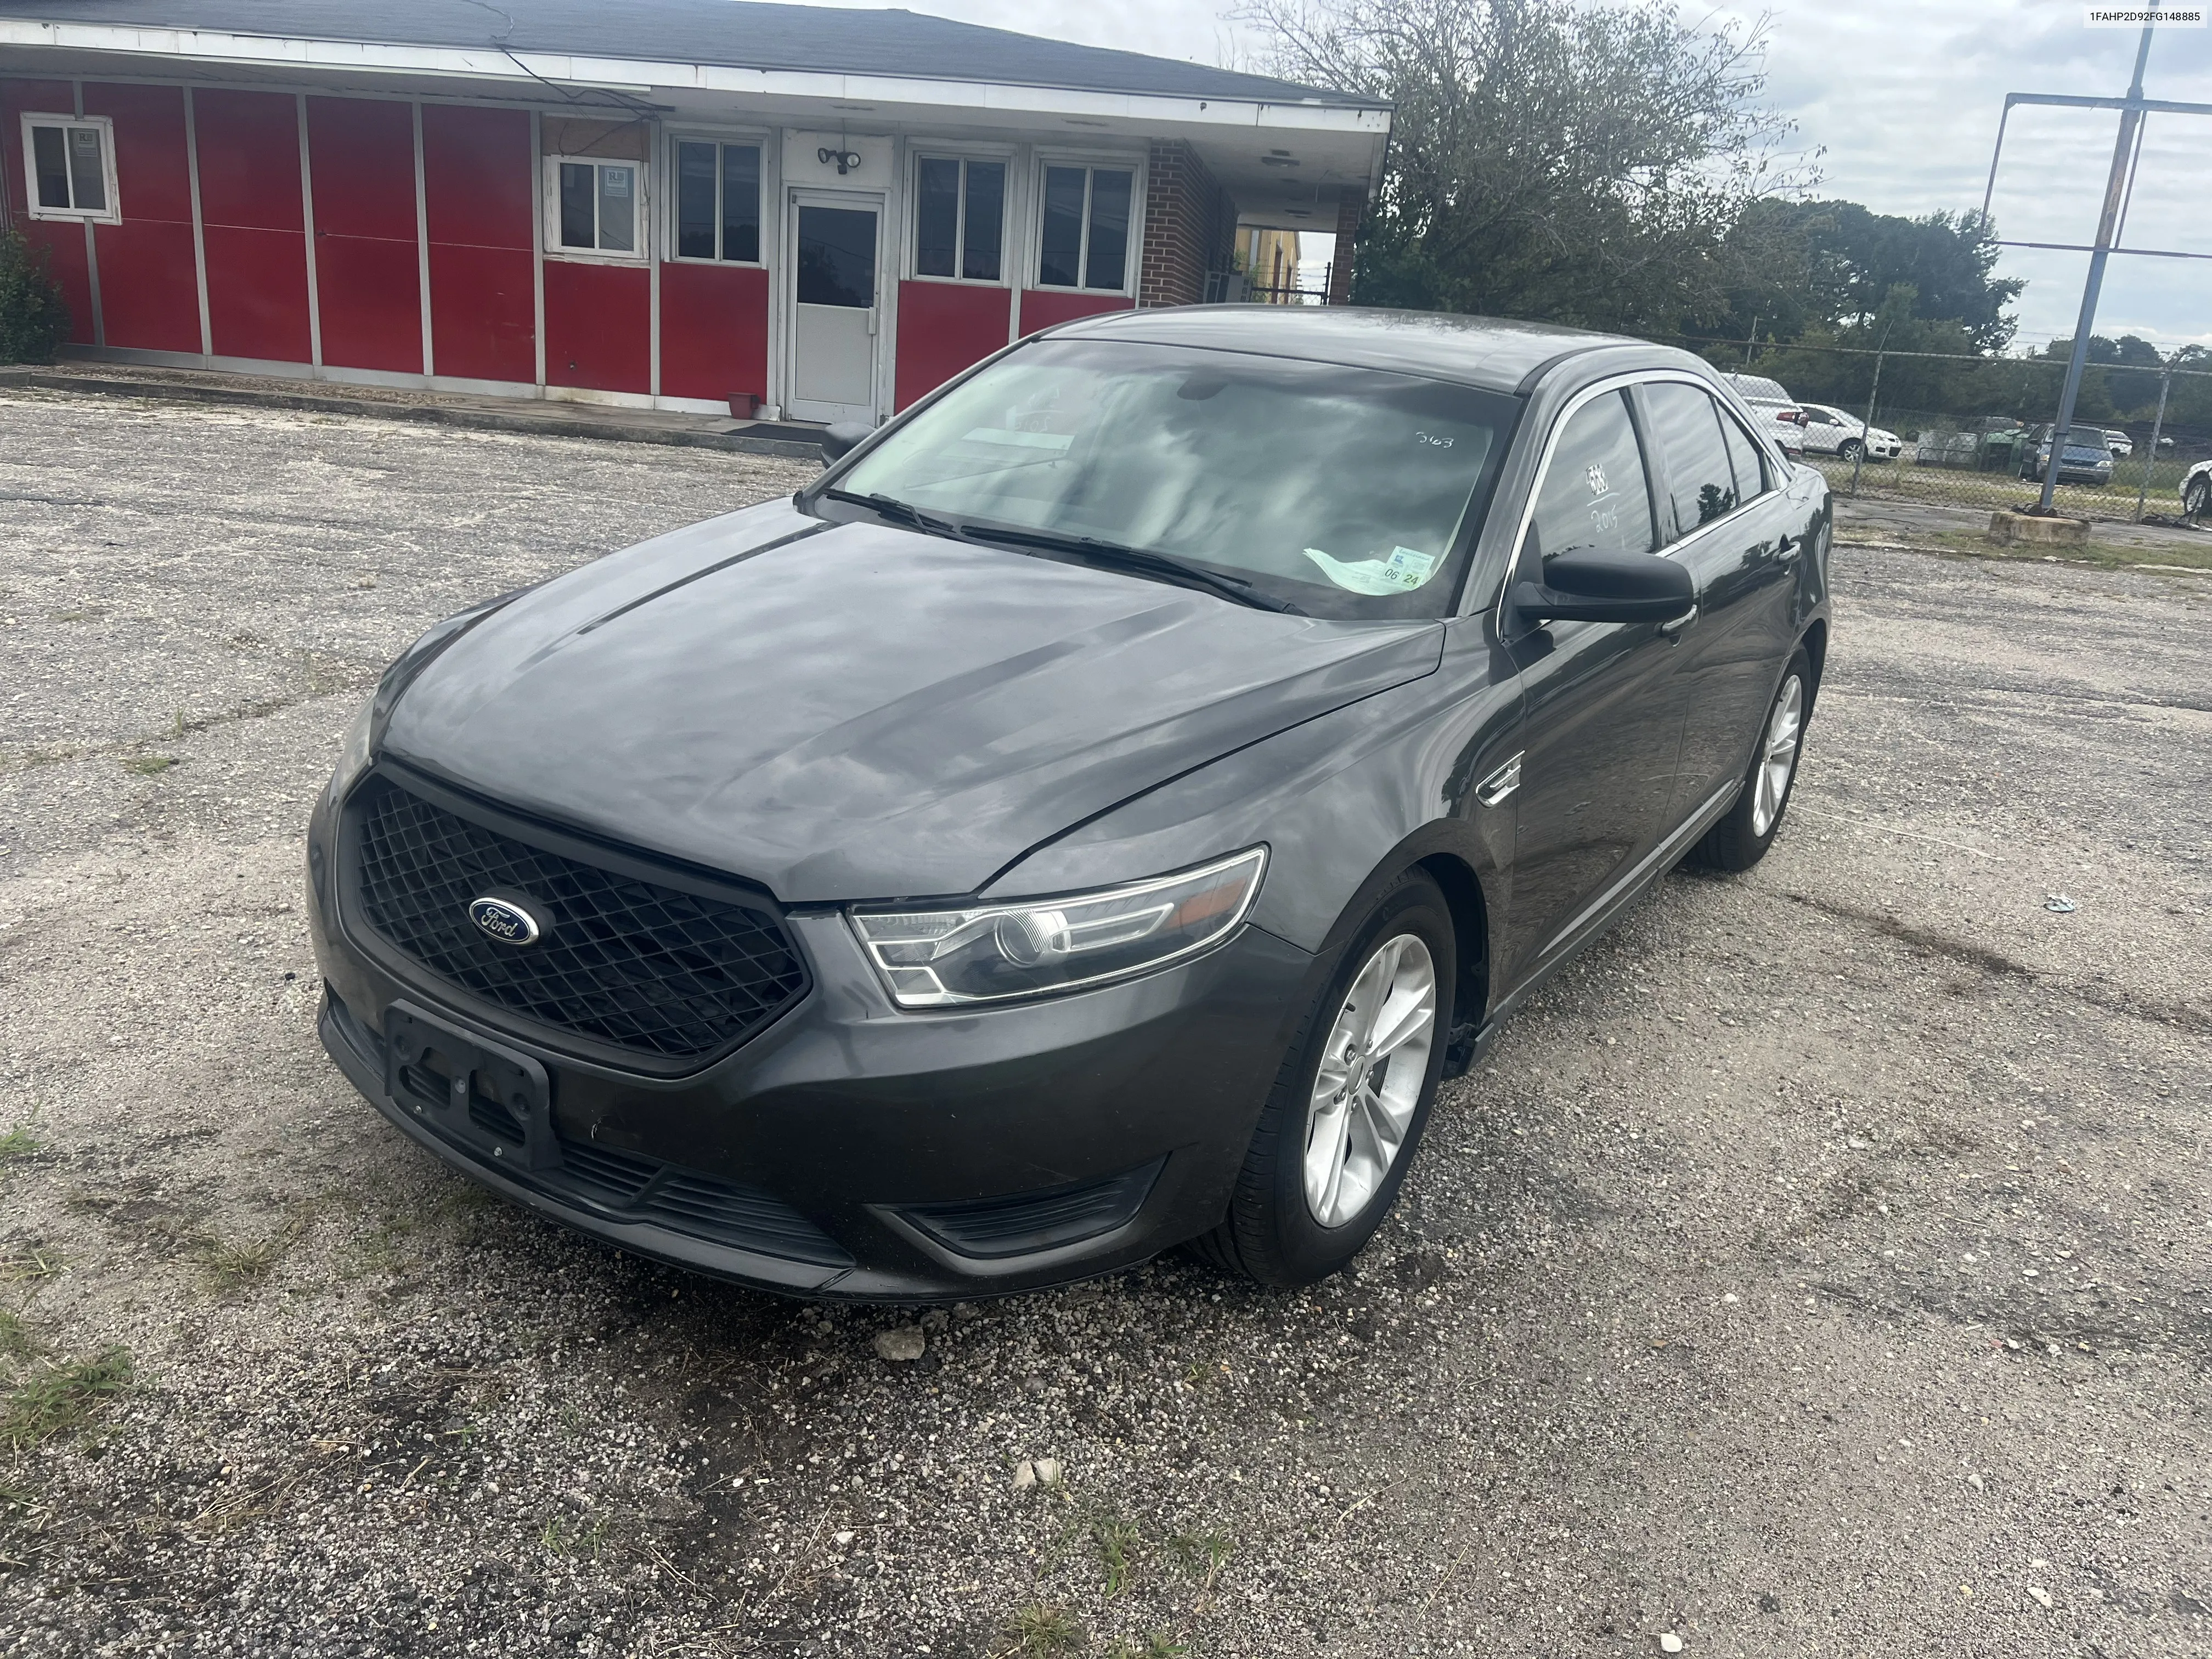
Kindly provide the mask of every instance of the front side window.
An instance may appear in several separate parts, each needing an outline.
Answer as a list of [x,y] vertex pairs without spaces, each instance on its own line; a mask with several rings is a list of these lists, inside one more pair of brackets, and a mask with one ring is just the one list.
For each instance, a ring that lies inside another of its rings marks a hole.
[[557,157],[549,160],[550,181],[552,186],[551,217],[552,241],[555,250],[641,258],[644,255],[643,165],[636,161]]
[[1127,289],[1134,172],[1125,168],[1048,166],[1044,168],[1037,279],[1041,286],[1120,292]]
[[1674,520],[1672,538],[1684,536],[1735,509],[1739,499],[1719,410],[1711,396],[1698,387],[1678,382],[1656,382],[1643,388],[1644,404],[1660,453],[1664,456]]
[[1289,359],[1111,341],[1044,340],[1024,347],[959,385],[887,435],[830,484],[842,493],[889,496],[988,540],[994,526],[1098,541],[1172,558],[1256,588],[1314,616],[1362,619],[1446,615],[1521,404],[1514,397],[1406,374]]
[[112,222],[118,221],[110,129],[106,119],[27,114],[23,117],[24,154],[28,178],[28,195],[33,218],[76,218]]
[[1745,431],[1741,424],[1722,410],[1722,425],[1740,501],[1748,501],[1764,493],[1769,486],[1768,473],[1760,448]]
[[1561,428],[1536,499],[1529,531],[1538,556],[1547,557],[1577,550],[1648,554],[1656,549],[1654,523],[1642,455],[1624,392],[1604,393],[1576,410]]
[[757,145],[686,140],[675,143],[676,204],[676,252],[678,258],[754,264],[760,263],[761,194],[761,148]]
[[1006,168],[1003,161],[922,156],[916,162],[915,199],[915,269],[917,276],[996,283],[1000,279]]

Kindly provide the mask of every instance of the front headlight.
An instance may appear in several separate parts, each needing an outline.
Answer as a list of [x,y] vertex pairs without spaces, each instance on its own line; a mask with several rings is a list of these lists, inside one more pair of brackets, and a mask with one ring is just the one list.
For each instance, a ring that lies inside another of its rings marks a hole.
[[1189,871],[1089,894],[1002,904],[914,910],[854,910],[851,924],[899,1006],[916,1008],[975,1003],[1072,989],[1160,968],[1224,939],[1243,921],[1256,893],[1267,858],[1261,846]]
[[337,766],[329,786],[333,800],[342,798],[370,765],[373,758],[372,730],[376,711],[377,698],[374,696],[364,700],[343,737]]

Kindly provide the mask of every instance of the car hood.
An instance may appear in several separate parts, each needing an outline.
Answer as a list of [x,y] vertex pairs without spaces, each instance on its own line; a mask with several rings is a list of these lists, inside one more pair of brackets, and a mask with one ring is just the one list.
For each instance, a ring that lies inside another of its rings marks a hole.
[[401,696],[385,734],[384,753],[526,813],[759,882],[789,903],[973,892],[1033,846],[1182,771],[1436,667],[1443,631],[1436,622],[1347,623],[1267,613],[1190,589],[864,522],[826,526],[781,502],[698,525],[584,568],[495,611],[434,659]]

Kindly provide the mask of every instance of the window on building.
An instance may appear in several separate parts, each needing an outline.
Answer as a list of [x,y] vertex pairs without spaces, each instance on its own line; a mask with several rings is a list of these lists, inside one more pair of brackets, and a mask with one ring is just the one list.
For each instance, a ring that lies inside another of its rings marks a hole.
[[1125,168],[1048,166],[1044,170],[1038,276],[1040,286],[1126,292],[1134,172]]
[[112,222],[118,219],[111,127],[104,118],[86,118],[27,113],[22,119],[25,155],[32,217],[88,219]]
[[618,258],[642,258],[646,251],[643,165],[636,161],[549,157],[551,245],[556,251],[595,253]]
[[761,203],[761,146],[684,140],[675,145],[677,228],[676,250],[678,258],[745,263],[760,263]]
[[1000,279],[1006,168],[1004,161],[924,157],[916,161],[915,269],[916,275],[993,283]]

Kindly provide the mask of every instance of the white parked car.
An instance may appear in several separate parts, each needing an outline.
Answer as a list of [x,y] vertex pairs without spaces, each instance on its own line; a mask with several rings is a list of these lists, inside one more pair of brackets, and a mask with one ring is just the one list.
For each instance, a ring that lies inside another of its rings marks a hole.
[[2195,464],[2185,477],[2181,490],[2185,516],[2201,520],[2212,520],[2212,459]]
[[1800,405],[1806,420],[1802,429],[1804,447],[1810,453],[1833,454],[1844,460],[1852,459],[1863,447],[1869,460],[1894,460],[1903,452],[1903,441],[1899,435],[1882,428],[1869,428],[1863,421],[1836,407],[1808,403]]
[[1780,383],[1771,379],[1747,374],[1723,374],[1722,377],[1757,416],[1769,422],[1770,429],[1787,453],[1794,458],[1801,458],[1807,449],[1804,409],[1790,397]]
[[2102,428],[2102,434],[2106,448],[2116,459],[2130,456],[2133,449],[2132,441],[2124,431],[2115,428]]

